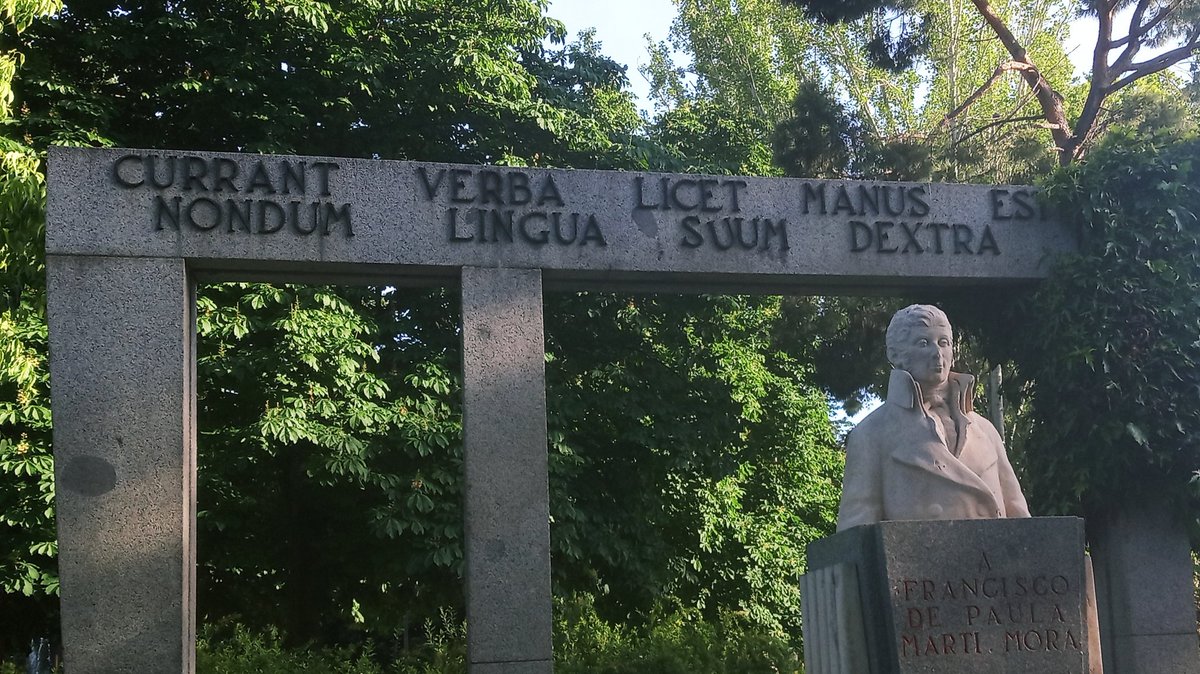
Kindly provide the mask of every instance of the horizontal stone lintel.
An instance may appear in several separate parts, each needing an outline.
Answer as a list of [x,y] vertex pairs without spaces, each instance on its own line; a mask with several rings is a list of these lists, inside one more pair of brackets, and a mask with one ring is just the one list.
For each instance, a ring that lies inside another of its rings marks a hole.
[[46,248],[50,254],[186,258],[202,278],[316,278],[452,284],[463,266],[543,269],[547,288],[604,287],[638,290],[679,290],[873,292],[896,287],[1014,284],[1044,278],[1055,255],[1076,249],[1076,236],[1044,209],[1033,187],[922,183],[868,182],[495,167],[356,159],[117,149],[51,148]]

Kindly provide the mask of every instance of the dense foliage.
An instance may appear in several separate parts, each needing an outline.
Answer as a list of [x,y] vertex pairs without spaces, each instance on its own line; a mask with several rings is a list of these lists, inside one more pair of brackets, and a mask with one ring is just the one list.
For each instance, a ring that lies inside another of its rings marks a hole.
[[[695,611],[654,611],[650,626],[638,628],[602,619],[587,596],[570,596],[555,600],[555,670],[569,674],[788,674],[800,671],[799,653],[778,637],[759,631],[732,612],[722,612],[715,620],[706,620]],[[207,674],[465,674],[465,630],[447,612],[423,624],[424,638],[421,647],[400,656],[394,665],[381,666],[373,647],[289,649],[275,630],[256,631],[235,623],[212,624],[202,632],[198,650],[197,672]]]
[[[41,255],[41,151],[50,143],[261,151],[609,168],[685,167],[706,164],[701,143],[673,145],[642,136],[623,73],[587,35],[569,46],[541,2],[294,2],[264,5],[233,0],[122,5],[81,0],[9,37],[27,57],[14,82],[14,116],[3,129],[6,140],[27,144],[23,174],[10,170],[3,208],[24,210],[27,226],[8,230],[1,260],[7,297],[27,308],[6,313],[4,417],[0,417],[0,493],[13,537],[3,537],[0,570],[5,589],[1,631],[16,649],[29,630],[50,631],[56,585]],[[279,625],[290,642],[347,643],[373,638],[385,649],[420,639],[420,624],[462,604],[461,429],[457,303],[453,293],[382,288],[325,288],[242,284],[201,287],[198,306],[200,603],[205,621],[235,614],[257,630]],[[605,618],[641,623],[655,604],[716,615],[735,609],[760,630],[799,638],[795,577],[803,568],[803,545],[831,529],[840,467],[824,394],[811,385],[801,348],[777,341],[778,299],[564,296],[551,298],[547,311],[555,590],[593,592]],[[16,607],[13,592],[31,595]]]
[[1072,512],[1093,515],[1149,495],[1168,498],[1196,518],[1200,459],[1200,408],[1196,403],[1200,387],[1200,154],[1200,142],[1193,135],[1184,140],[1139,139],[1127,133],[1114,133],[1095,149],[1086,162],[1057,173],[1046,186],[1046,195],[1057,204],[1059,214],[1080,228],[1083,246],[1080,254],[1059,260],[1052,277],[1004,317],[1004,324],[1038,326],[1019,333],[993,326],[1002,341],[995,347],[1012,356],[1025,387],[1030,425],[1024,443],[1027,489],[1036,496],[1040,512]]
[[[596,592],[603,614],[610,616],[664,602],[707,609],[736,608],[755,624],[799,637],[799,597],[795,577],[804,570],[804,545],[831,531],[837,508],[842,461],[834,441],[824,394],[806,382],[810,374],[774,340],[781,302],[779,298],[714,297],[672,298],[580,295],[557,297],[549,303],[547,334],[552,456],[555,571],[561,589]],[[603,340],[590,339],[602,330]]]
[[[873,63],[887,69],[905,71],[916,65],[938,62],[935,45],[939,37],[968,30],[979,34],[987,57],[973,64],[970,89],[963,89],[961,98],[944,110],[943,126],[960,127],[965,115],[997,88],[1025,91],[1023,103],[1005,111],[997,111],[994,120],[976,118],[971,135],[1002,126],[1028,130],[1032,122],[1050,132],[1051,150],[1063,167],[1086,154],[1110,120],[1112,99],[1130,86],[1155,77],[1178,64],[1196,64],[1195,56],[1200,52],[1200,3],[1196,0],[1040,0],[1033,2],[971,0],[969,9],[959,2],[948,12],[937,12],[938,3],[919,0],[857,0],[849,3],[827,0],[781,0],[784,4],[800,7],[817,21],[838,26],[873,19],[885,21],[891,28],[874,32],[864,51]],[[1062,58],[1047,58],[1045,41],[1054,41],[1053,33],[1028,28],[1051,17],[1093,17],[1097,35],[1087,54],[1092,55],[1091,68],[1082,87],[1074,81]]]
[[[549,166],[921,179],[1025,181],[1051,164],[1049,129],[1010,125],[1037,105],[1015,77],[992,77],[1003,52],[964,4],[928,1],[829,3],[812,18],[772,0],[719,4],[682,1],[672,43],[691,57],[690,74],[675,67],[665,44],[655,47],[649,68],[658,106],[652,122],[638,117],[623,72],[588,34],[570,45],[540,0],[153,1],[131,5],[95,0],[17,2],[4,5],[6,52],[0,53],[0,222],[0,653],[52,629],[56,575],[43,275],[43,151],[51,143],[314,154]],[[833,530],[841,468],[825,392],[853,402],[878,378],[888,304],[869,300],[589,294],[550,294],[546,306],[553,574],[561,604],[556,637],[562,671],[793,671],[799,632],[797,584],[807,542]],[[414,671],[453,671],[461,665],[462,459],[457,298],[448,291],[230,284],[201,287],[197,318],[200,425],[200,606],[207,622],[248,627],[211,631],[200,662],[213,670],[378,671],[380,660]],[[1134,140],[1118,135],[1085,165],[1057,177],[1050,190],[1090,233],[1085,255],[1071,261],[1005,325],[1029,325],[1037,316],[1081,316],[1052,323],[1012,352],[1030,393],[1025,462],[1046,477],[1026,483],[1045,506],[1069,511],[1118,493],[1129,475],[1185,499],[1187,478],[1196,470],[1196,240],[1195,143],[1136,152]],[[1061,49],[1064,2],[995,2],[1067,102],[1081,101]],[[1192,116],[1178,78],[1161,77],[1111,99],[1111,117],[1146,129],[1186,126]],[[891,45],[892,10],[920,16]],[[294,652],[303,643],[352,645],[353,650]]]

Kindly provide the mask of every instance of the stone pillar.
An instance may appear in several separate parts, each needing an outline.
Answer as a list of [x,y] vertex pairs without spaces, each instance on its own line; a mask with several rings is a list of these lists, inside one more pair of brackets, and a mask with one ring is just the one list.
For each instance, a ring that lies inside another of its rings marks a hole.
[[63,649],[66,669],[74,674],[121,672],[193,672],[195,652],[195,476],[193,292],[182,258],[120,258],[52,255],[47,258],[48,307]]
[[1105,674],[1200,674],[1200,642],[1193,599],[1193,569],[1188,535],[1180,514],[1169,509],[1165,503],[1151,501],[1127,505],[1090,528]]
[[466,586],[469,671],[473,674],[540,674],[552,672],[552,630],[549,543],[549,510],[541,271],[466,267],[462,271],[462,312],[465,476]]

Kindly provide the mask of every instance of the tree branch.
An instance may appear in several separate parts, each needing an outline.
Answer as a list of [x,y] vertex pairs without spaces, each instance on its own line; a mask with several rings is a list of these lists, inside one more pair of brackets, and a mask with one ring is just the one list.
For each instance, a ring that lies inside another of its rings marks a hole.
[[944,126],[964,111],[977,100],[1006,72],[1017,70],[1025,70],[1031,68],[1029,64],[1012,61],[999,65],[987,81],[973,92],[958,106],[947,114],[939,124],[939,128]]
[[[1115,10],[1115,2],[1098,13],[1098,35],[1093,54],[1092,75],[1092,82],[1096,81],[1098,75],[1102,76],[1102,81],[1107,80],[1108,60],[1108,54],[1111,48],[1113,17]],[[1139,6],[1149,0],[1141,0]]]
[[[1092,70],[1090,77],[1088,93],[1080,114],[1072,131],[1071,144],[1067,149],[1072,160],[1077,154],[1099,113],[1104,100],[1108,94],[1108,86],[1112,78],[1108,61],[1108,56],[1111,49],[1113,22],[1116,6],[1115,2],[1098,13],[1099,29],[1096,44],[1094,48]],[[1143,11],[1150,0],[1140,0],[1134,15]]]
[[[1150,4],[1150,0],[1139,0],[1131,16],[1129,25],[1130,29],[1129,34],[1133,34],[1135,28],[1141,30],[1141,22],[1144,15]],[[1164,11],[1170,11],[1170,9]]]
[[1051,86],[1034,64],[1029,60],[1027,52],[1001,18],[993,9],[987,0],[971,0],[989,26],[998,37],[1015,61],[1028,65],[1030,68],[1020,70],[1022,77],[1035,92],[1045,120],[1048,122],[1054,141],[1060,152],[1060,163],[1064,165],[1071,161],[1076,144],[1071,136],[1061,97]]
[[970,139],[980,134],[989,129],[1007,124],[1013,123],[1044,120],[1041,115],[1028,115],[1030,116],[1011,117],[991,122],[980,127],[952,143],[952,147],[955,148]]
[[1141,16],[1136,14],[1131,19],[1126,36],[1113,41],[1112,46],[1113,49],[1119,48],[1133,40],[1137,40],[1143,37],[1177,9],[1182,0],[1172,0],[1169,6],[1161,10],[1148,22],[1144,24],[1140,23]]
[[1140,78],[1159,72],[1189,57],[1194,53],[1200,50],[1200,30],[1198,30],[1189,37],[1187,42],[1182,46],[1164,53],[1147,61],[1131,65],[1124,69],[1129,73],[1114,82],[1108,87],[1108,94],[1114,93]]
[[1114,43],[1111,48],[1115,49],[1121,46],[1127,46],[1111,67],[1113,72],[1121,72],[1127,69],[1141,47],[1143,38],[1155,27],[1175,11],[1182,0],[1172,0],[1170,5],[1160,10],[1145,24],[1141,24],[1141,20],[1144,13],[1143,5],[1149,0],[1142,0],[1131,18],[1127,35],[1119,44]]

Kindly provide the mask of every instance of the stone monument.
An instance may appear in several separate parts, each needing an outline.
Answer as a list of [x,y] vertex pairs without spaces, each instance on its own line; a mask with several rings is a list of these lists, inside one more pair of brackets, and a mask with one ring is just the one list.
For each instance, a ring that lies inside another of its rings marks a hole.
[[981,672],[1078,674],[1099,672],[1094,596],[1084,549],[1083,521],[1076,518],[1030,518],[1030,513],[1000,437],[990,421],[972,411],[973,377],[953,372],[953,333],[945,313],[933,306],[913,305],[896,312],[887,330],[887,357],[893,366],[885,401],[856,427],[848,437],[846,473],[836,535],[808,546],[809,573],[803,578],[806,671],[811,674],[883,674]]
[[[648,290],[657,292],[890,293],[906,290],[1029,285],[1044,277],[1057,254],[1076,250],[1075,233],[1042,207],[1035,187],[822,180],[516,168],[353,159],[131,149],[51,148],[49,160],[46,235],[49,328],[64,656],[71,674],[123,671],[194,672],[196,608],[195,283],[223,280],[447,285],[462,292],[466,590],[469,670],[473,674],[543,674],[553,670],[542,299],[543,290]],[[1153,620],[1163,607],[1140,598],[1181,597],[1191,588],[1186,529],[1144,525],[1164,520],[1152,512],[1117,523],[1097,541],[1117,552],[1098,565],[1119,648],[1105,649],[1156,674],[1164,657],[1195,661],[1195,622],[1170,605],[1171,620]],[[986,549],[995,571],[963,578],[1028,577],[998,549]],[[1030,520],[974,522],[1001,528]],[[1054,573],[1075,584],[1073,566]],[[1032,652],[1038,641],[1022,634],[1021,645]],[[1060,624],[1056,644],[1069,643]]]

